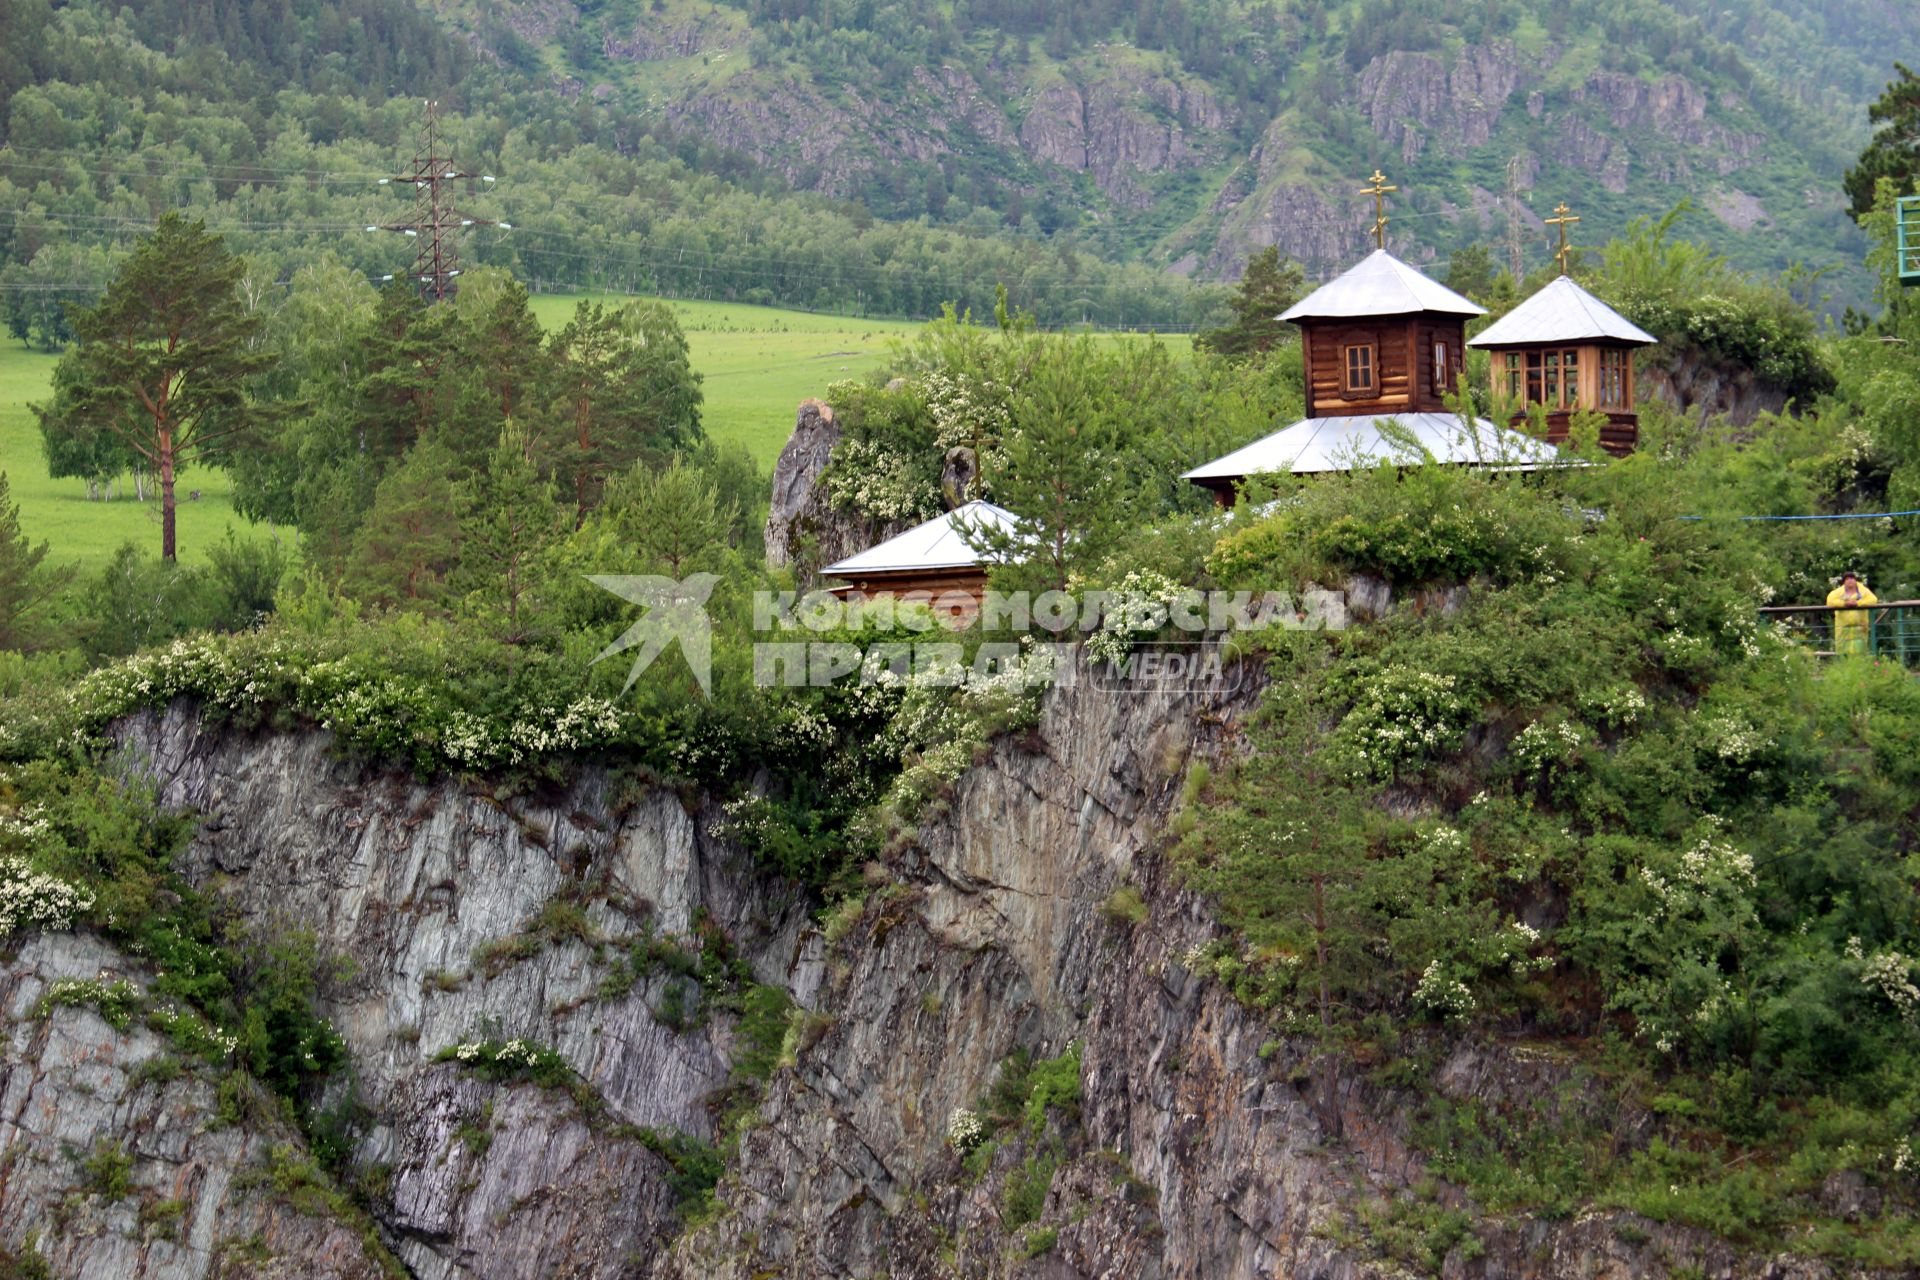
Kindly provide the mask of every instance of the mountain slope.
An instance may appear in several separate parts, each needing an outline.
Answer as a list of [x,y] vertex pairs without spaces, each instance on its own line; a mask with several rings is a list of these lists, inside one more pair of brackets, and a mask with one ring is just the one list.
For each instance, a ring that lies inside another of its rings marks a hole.
[[1038,226],[1110,255],[1136,255],[1183,272],[1232,277],[1253,247],[1274,243],[1320,270],[1351,256],[1364,241],[1372,212],[1354,190],[1376,164],[1396,182],[1394,240],[1413,257],[1505,239],[1510,161],[1532,266],[1546,256],[1540,214],[1564,197],[1581,211],[1588,243],[1691,194],[1711,216],[1693,226],[1747,268],[1775,270],[1794,260],[1850,267],[1862,243],[1843,213],[1838,176],[1865,140],[1865,107],[1889,73],[1888,58],[1920,37],[1920,15],[1889,2],[1591,0],[1568,5],[1371,0],[1329,7],[1226,0],[1106,0],[1092,4],[904,0],[599,3],[533,2],[448,10],[483,48],[619,112],[661,119],[773,168],[799,188],[861,199],[879,216]]

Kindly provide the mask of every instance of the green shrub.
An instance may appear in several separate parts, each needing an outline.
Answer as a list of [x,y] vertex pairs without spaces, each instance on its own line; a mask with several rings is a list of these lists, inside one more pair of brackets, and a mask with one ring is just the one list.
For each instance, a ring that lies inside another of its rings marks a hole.
[[1036,1152],[1009,1173],[1001,1198],[1001,1219],[1003,1228],[1010,1232],[1036,1221],[1043,1211],[1047,1194],[1060,1163],[1058,1155],[1051,1152]]
[[1048,1227],[1028,1231],[1022,1240],[1021,1253],[1025,1259],[1032,1259],[1044,1256],[1056,1247],[1059,1233],[1058,1228]]
[[133,1193],[132,1169],[134,1159],[121,1145],[103,1139],[96,1142],[91,1151],[79,1161],[83,1190],[109,1201],[126,1198]]
[[1128,884],[1117,888],[1104,899],[1100,907],[1101,914],[1109,923],[1119,926],[1136,926],[1148,918],[1148,909],[1140,890],[1135,886]]

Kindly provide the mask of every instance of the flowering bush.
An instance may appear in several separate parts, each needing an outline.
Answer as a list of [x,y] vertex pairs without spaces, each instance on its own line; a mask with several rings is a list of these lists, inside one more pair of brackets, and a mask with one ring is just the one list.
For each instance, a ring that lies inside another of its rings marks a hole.
[[1429,963],[1413,989],[1412,998],[1416,1006],[1436,1016],[1449,1021],[1463,1019],[1475,1009],[1475,1000],[1468,986],[1436,959]]
[[564,1087],[574,1082],[575,1073],[570,1065],[557,1051],[518,1037],[503,1041],[492,1039],[462,1042],[443,1049],[434,1055],[433,1061],[454,1063],[487,1079],[495,1081],[527,1080],[546,1087]]
[[34,1007],[34,1017],[45,1018],[57,1007],[91,1007],[113,1027],[123,1030],[131,1025],[133,1015],[142,1002],[141,989],[126,979],[116,979],[104,972],[95,979],[59,979],[50,984]]
[[957,1107],[950,1114],[946,1130],[946,1141],[955,1151],[964,1156],[979,1146],[986,1139],[986,1128],[978,1114],[968,1109]]
[[1532,722],[1514,738],[1509,749],[1514,760],[1525,772],[1536,773],[1564,765],[1573,759],[1586,741],[1586,736],[1580,726],[1563,718]]
[[1465,729],[1468,707],[1458,694],[1456,677],[1400,665],[1391,665],[1369,678],[1361,677],[1355,702],[1334,733],[1334,749],[1354,776],[1379,780],[1391,779],[1409,767],[1458,746]]
[[70,929],[77,918],[92,908],[95,896],[85,888],[34,870],[23,856],[0,856],[0,939],[28,929],[59,931]]
[[831,502],[837,509],[854,511],[877,521],[892,523],[919,523],[940,513],[940,494],[926,484],[926,479],[909,456],[875,442],[844,438],[833,450],[831,465],[823,476]]
[[36,705],[18,706],[0,725],[0,758],[26,758],[93,737],[115,719],[142,708],[162,708],[178,698],[194,698],[208,715],[254,725],[276,714],[301,716],[333,732],[343,744],[371,755],[405,758],[423,770],[488,771],[558,754],[604,748],[632,741],[634,726],[614,702],[589,692],[566,695],[536,690],[481,712],[459,704],[465,691],[444,670],[407,669],[408,657],[352,646],[340,637],[305,637],[271,629],[235,635],[198,634],[97,670]]
[[1119,584],[1109,590],[1101,628],[1085,641],[1090,659],[1103,662],[1117,662],[1124,659],[1141,637],[1150,637],[1168,624],[1172,606],[1183,597],[1198,594],[1157,572],[1136,570],[1128,572]]

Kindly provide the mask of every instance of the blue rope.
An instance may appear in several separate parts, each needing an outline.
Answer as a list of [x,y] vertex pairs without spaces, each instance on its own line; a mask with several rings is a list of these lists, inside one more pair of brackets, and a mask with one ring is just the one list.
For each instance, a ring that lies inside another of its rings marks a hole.
[[[1754,522],[1824,521],[1894,518],[1920,515],[1920,509],[1896,512],[1880,513],[1859,513],[1824,515],[1753,515],[1734,517],[1737,521]],[[1701,521],[1708,517],[1696,516],[1679,517],[1684,520]]]

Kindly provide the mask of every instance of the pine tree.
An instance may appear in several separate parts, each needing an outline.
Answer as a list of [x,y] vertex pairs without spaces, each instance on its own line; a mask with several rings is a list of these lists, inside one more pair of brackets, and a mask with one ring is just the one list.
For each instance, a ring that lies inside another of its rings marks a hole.
[[20,526],[18,504],[11,502],[8,474],[0,471],[0,651],[32,651],[48,642],[51,625],[45,614],[46,607],[71,577],[71,570],[51,568],[44,563],[49,552],[48,543],[30,544]]
[[671,310],[659,303],[633,303],[616,310],[583,301],[550,345],[556,397],[554,415],[556,429],[545,444],[543,462],[574,501],[576,526],[599,504],[608,479],[627,471],[642,457],[683,449],[701,439],[699,374],[692,372],[687,342]]
[[35,408],[45,432],[86,437],[110,431],[158,476],[162,502],[162,557],[176,559],[175,479],[186,464],[216,460],[221,441],[269,421],[272,413],[252,401],[248,383],[273,361],[255,342],[263,317],[245,306],[238,289],[245,267],[203,223],[169,212],[125,260],[98,304],[74,316],[78,345],[62,358],[55,401]]
[[1845,174],[1844,187],[1850,199],[1850,212],[1857,222],[1873,210],[1877,180],[1891,177],[1897,195],[1920,193],[1920,79],[1906,65],[1895,63],[1896,77],[1869,109],[1869,120],[1879,126],[1856,165]]
[[639,466],[609,486],[606,504],[615,529],[649,563],[676,580],[695,572],[716,569],[724,556],[737,509],[722,500],[712,480],[677,457],[667,466],[654,469]]
[[1075,575],[1098,564],[1112,548],[1123,526],[1121,507],[1126,488],[1105,397],[1095,385],[1105,368],[1085,339],[1059,343],[1012,399],[1013,430],[1006,436],[1004,473],[992,480],[993,500],[1016,516],[1013,529],[966,529],[967,540],[994,560],[1010,566],[1005,577],[1022,588],[1064,590]]
[[1281,261],[1278,248],[1270,246],[1254,254],[1249,260],[1240,286],[1227,302],[1234,318],[1222,328],[1203,333],[1196,340],[1195,346],[1229,358],[1243,358],[1267,352],[1284,339],[1292,328],[1278,318],[1300,298],[1304,289],[1304,274],[1299,264],[1291,260]]
[[540,475],[530,455],[531,445],[525,430],[511,420],[503,428],[486,465],[461,491],[461,559],[455,583],[465,592],[469,607],[499,624],[503,640],[517,644],[529,638],[534,604],[539,593],[538,566],[543,554],[563,537],[567,522],[549,481]]
[[341,587],[349,596],[372,604],[411,609],[432,609],[444,605],[448,595],[447,578],[459,558],[460,531],[455,488],[449,476],[456,465],[449,451],[435,442],[426,442],[416,447],[379,482],[366,517],[352,539]]
[[428,307],[408,284],[396,281],[383,290],[364,348],[365,371],[359,380],[354,398],[354,449],[382,464],[398,458],[427,436],[448,412],[447,393],[441,385],[441,374],[453,360],[452,317],[446,309]]

